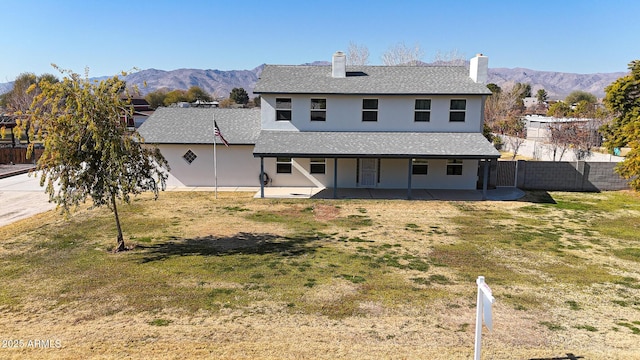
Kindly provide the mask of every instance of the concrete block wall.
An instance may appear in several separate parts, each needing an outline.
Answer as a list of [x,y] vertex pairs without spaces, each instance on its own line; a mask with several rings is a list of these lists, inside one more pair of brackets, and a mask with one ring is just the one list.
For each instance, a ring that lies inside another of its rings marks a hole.
[[618,175],[615,171],[616,163],[602,162],[587,162],[583,161],[565,162],[537,161],[524,161],[522,160],[517,162],[516,172],[518,188],[531,190],[568,191],[596,191],[629,189],[627,181]]

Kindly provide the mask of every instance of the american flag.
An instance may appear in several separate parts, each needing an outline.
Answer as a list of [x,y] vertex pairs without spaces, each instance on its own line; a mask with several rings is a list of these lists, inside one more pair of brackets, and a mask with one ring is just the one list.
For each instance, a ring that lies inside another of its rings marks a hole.
[[215,136],[220,138],[224,145],[228,147],[229,145],[229,144],[226,140],[221,133],[216,121],[214,119],[214,134]]

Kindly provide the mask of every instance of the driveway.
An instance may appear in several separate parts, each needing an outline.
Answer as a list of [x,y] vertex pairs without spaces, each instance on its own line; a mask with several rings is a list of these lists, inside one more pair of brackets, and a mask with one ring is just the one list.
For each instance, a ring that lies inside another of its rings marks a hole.
[[19,220],[30,217],[35,214],[54,209],[56,205],[48,202],[48,195],[44,193],[44,188],[39,186],[39,178],[33,175],[24,174],[20,174],[0,179],[0,227]]

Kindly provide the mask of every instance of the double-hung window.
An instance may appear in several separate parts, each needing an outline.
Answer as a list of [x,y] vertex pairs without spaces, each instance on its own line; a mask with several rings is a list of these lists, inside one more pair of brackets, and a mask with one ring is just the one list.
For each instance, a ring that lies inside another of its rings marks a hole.
[[466,113],[466,99],[452,99],[450,102],[450,122],[464,122]]
[[276,98],[276,121],[292,121],[292,105],[291,98]]
[[378,99],[363,99],[362,108],[362,121],[367,121],[376,122],[378,119]]
[[447,175],[462,175],[463,160],[459,159],[449,159],[447,162]]
[[292,159],[290,158],[278,157],[276,160],[276,167],[277,173],[288,173],[288,174],[292,173]]
[[311,99],[310,110],[310,121],[326,121],[326,99]]
[[326,166],[326,160],[323,158],[311,158],[310,161],[310,173],[313,174],[325,174]]
[[430,122],[431,99],[415,99],[415,107],[414,122]]

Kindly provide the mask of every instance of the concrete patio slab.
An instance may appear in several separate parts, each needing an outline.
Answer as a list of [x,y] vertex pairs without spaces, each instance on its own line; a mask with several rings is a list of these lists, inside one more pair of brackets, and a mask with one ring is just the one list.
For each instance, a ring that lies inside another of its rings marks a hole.
[[[264,188],[264,198],[303,198],[328,199],[408,199],[408,193],[406,189],[381,189],[359,188],[343,188],[337,189],[335,198],[333,188],[267,187]],[[415,189],[411,191],[411,200],[431,200],[454,201],[483,201],[482,190],[477,190]],[[512,187],[498,187],[500,188],[487,190],[487,200],[502,201],[516,200],[526,195],[522,190]],[[260,198],[260,190],[254,196],[254,198]]]

